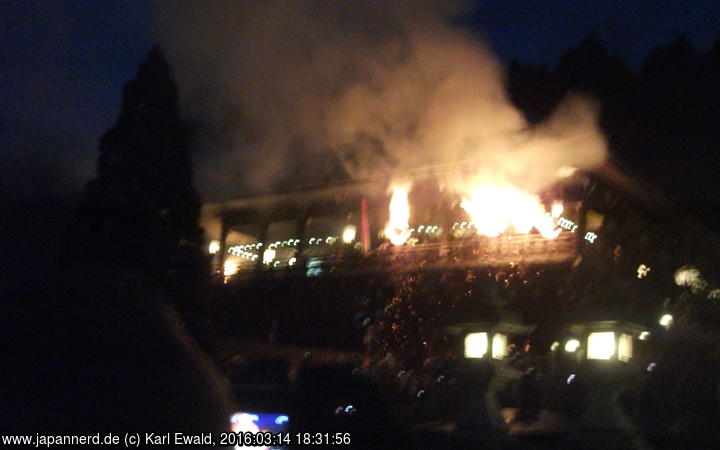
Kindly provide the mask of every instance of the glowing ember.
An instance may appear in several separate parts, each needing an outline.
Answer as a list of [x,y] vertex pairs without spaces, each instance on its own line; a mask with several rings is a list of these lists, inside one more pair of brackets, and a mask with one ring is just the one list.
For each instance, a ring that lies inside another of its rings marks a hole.
[[520,190],[508,184],[501,185],[497,184],[482,183],[472,189],[469,194],[461,203],[462,208],[469,214],[479,234],[491,237],[495,237],[512,228],[518,234],[528,234],[534,227],[544,238],[553,239],[559,235],[560,229],[556,227],[554,218],[562,213],[562,204],[554,203],[552,210],[552,215],[547,212],[539,197]]
[[384,230],[385,236],[395,245],[402,245],[407,241],[411,234],[409,226],[410,208],[408,200],[409,183],[403,184],[393,184],[390,189],[392,196],[389,207],[390,211],[390,217]]

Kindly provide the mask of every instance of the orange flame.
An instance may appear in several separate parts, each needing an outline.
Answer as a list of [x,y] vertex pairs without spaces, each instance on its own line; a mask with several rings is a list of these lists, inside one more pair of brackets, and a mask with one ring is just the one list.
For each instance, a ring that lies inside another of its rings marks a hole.
[[384,230],[385,236],[396,246],[402,245],[407,241],[411,234],[409,227],[410,208],[408,200],[408,194],[410,187],[409,183],[397,183],[392,185],[390,189],[392,196],[389,208],[391,214]]
[[483,182],[471,189],[469,193],[461,202],[461,207],[469,214],[477,229],[477,233],[490,237],[495,237],[512,228],[518,234],[528,234],[534,227],[544,238],[553,239],[559,235],[560,231],[556,226],[553,216],[562,211],[562,205],[556,202],[553,206],[553,214],[548,213],[538,196],[523,191],[509,184],[492,184]]

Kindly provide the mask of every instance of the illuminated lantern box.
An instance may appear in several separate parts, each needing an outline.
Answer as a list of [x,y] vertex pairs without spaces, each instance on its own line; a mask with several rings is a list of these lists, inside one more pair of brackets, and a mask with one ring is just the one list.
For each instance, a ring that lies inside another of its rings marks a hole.
[[580,322],[569,326],[569,332],[562,342],[553,345],[553,351],[560,352],[578,363],[591,362],[601,363],[605,362],[620,363],[627,363],[633,358],[637,341],[644,339],[648,332],[647,328],[635,323],[609,320],[610,321],[596,321]]
[[535,326],[508,321],[464,322],[445,327],[446,332],[461,337],[462,354],[465,358],[475,360],[501,360],[507,355],[508,344],[512,337],[520,335],[524,336],[528,335],[534,330]]

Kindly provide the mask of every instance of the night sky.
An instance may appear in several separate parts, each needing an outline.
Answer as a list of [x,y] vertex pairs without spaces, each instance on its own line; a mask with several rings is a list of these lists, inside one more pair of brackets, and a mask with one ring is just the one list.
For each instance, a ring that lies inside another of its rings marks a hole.
[[[51,188],[61,190],[77,188],[92,176],[97,137],[112,124],[118,112],[122,84],[133,77],[148,48],[156,41],[152,2],[134,2],[99,0],[51,1],[21,0],[3,0],[0,15],[0,28],[2,35],[0,85],[0,140],[3,186],[23,195],[32,195],[36,181],[43,181],[44,189]],[[480,36],[484,37],[505,63],[515,58],[530,62],[551,65],[564,50],[578,42],[591,30],[595,30],[610,50],[636,67],[654,45],[668,43],[683,33],[701,50],[707,49],[720,34],[720,3],[710,0],[627,1],[623,0],[592,1],[570,0],[508,0],[479,2],[476,12],[467,19]]]
[[[111,126],[119,111],[122,84],[132,78],[152,43],[157,41],[152,2],[93,0],[54,1],[1,0],[0,16],[0,176],[4,205],[42,204],[49,194],[54,202],[62,202],[65,194],[76,193],[93,174],[98,136]],[[720,2],[709,0],[624,1],[620,0],[589,1],[573,0],[505,0],[479,2],[476,9],[464,21],[497,52],[503,63],[516,59],[551,66],[563,51],[577,43],[592,30],[596,32],[609,49],[636,68],[655,45],[668,43],[683,34],[702,51],[707,50],[720,35]]]

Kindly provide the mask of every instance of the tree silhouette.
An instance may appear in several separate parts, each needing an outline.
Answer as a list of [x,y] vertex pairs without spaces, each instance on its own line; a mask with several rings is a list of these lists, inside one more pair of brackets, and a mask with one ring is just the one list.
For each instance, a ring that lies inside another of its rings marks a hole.
[[198,226],[201,204],[194,186],[189,148],[190,140],[189,130],[180,118],[178,104],[178,90],[169,65],[158,46],[151,49],[145,62],[141,64],[136,77],[125,85],[123,91],[122,111],[116,123],[100,139],[96,178],[87,183],[85,197],[69,226],[61,255],[61,264],[66,268],[84,268],[120,270],[140,274],[162,286],[184,316],[196,314],[198,293],[208,276],[208,262],[203,253],[203,230]]

